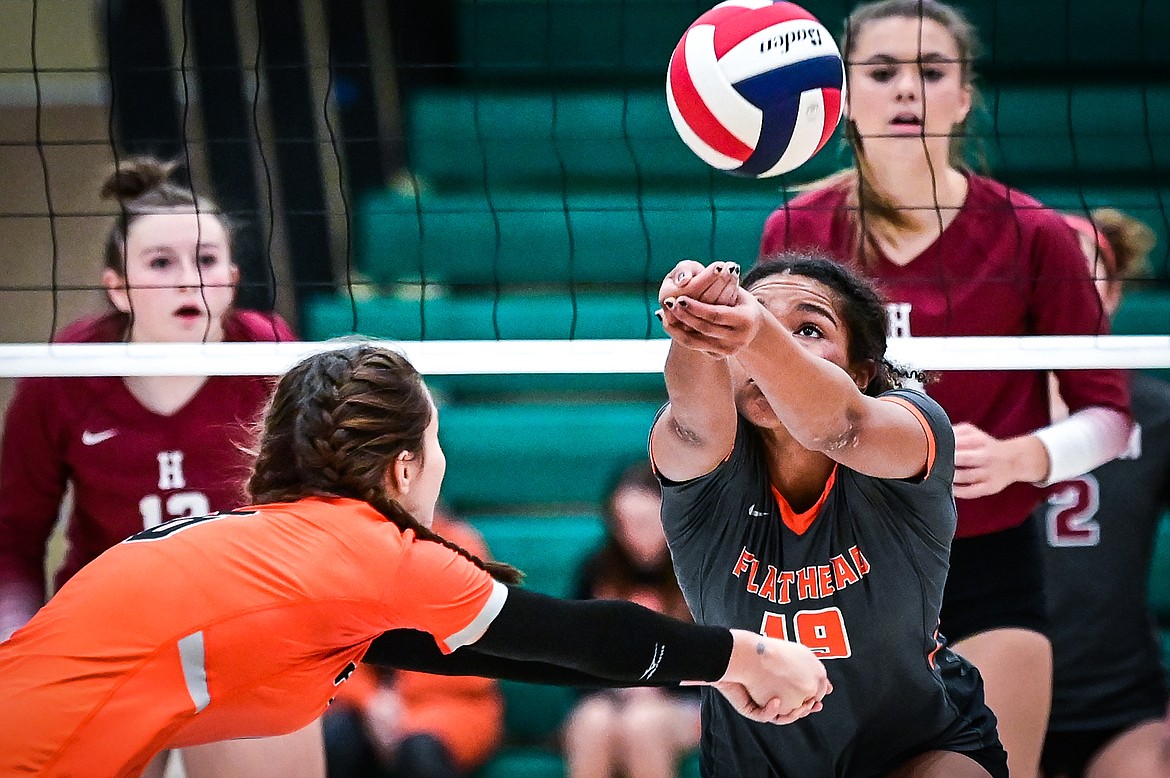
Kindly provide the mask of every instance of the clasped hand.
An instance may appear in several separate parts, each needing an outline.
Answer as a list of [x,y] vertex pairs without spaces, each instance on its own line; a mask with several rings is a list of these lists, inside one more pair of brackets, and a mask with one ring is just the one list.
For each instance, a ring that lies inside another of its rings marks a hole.
[[714,686],[734,707],[740,714],[755,721],[778,724],[787,724],[823,709],[823,697],[833,691],[824,666],[811,650],[797,643],[771,638],[733,628],[734,648],[727,672]]
[[759,329],[762,307],[751,294],[740,286],[740,269],[736,263],[716,262],[706,267],[694,260],[683,260],[669,273],[661,284],[658,299],[662,307],[657,313],[666,331],[674,341],[691,349],[725,357],[732,355],[752,340]]

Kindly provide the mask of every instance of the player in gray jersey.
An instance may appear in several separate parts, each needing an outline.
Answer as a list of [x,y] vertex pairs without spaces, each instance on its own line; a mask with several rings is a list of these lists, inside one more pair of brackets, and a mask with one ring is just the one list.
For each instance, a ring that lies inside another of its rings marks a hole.
[[[1148,606],[1148,582],[1157,521],[1170,506],[1170,385],[1145,374],[1131,375],[1131,408],[1138,429],[1127,454],[1083,476],[1055,485],[1037,514],[1045,529],[1046,592],[1051,619],[1050,634],[1054,651],[1054,692],[1050,719],[1041,764],[1046,778],[1163,778],[1170,775],[1170,736],[1162,721],[1169,697],[1154,620]],[[1154,240],[1147,226],[1113,209],[1095,210],[1091,220],[1073,216],[1065,217],[1079,234],[1106,311],[1112,315],[1121,303],[1124,278],[1140,273]],[[1053,419],[1067,413],[1054,391]]]
[[770,729],[734,720],[732,708],[704,693],[701,767],[708,778],[827,776],[1007,776],[1006,758],[976,668],[947,649],[937,627],[956,516],[953,494],[954,435],[942,409],[922,392],[894,388],[898,375],[885,360],[886,316],[882,299],[860,277],[824,256],[789,252],[759,263],[740,285],[737,265],[683,262],[662,282],[659,314],[672,341],[665,369],[669,400],[651,431],[651,456],[664,487],[663,521],[682,590],[697,622],[754,630],[803,643],[823,658],[835,693],[824,700],[823,710],[789,726]]

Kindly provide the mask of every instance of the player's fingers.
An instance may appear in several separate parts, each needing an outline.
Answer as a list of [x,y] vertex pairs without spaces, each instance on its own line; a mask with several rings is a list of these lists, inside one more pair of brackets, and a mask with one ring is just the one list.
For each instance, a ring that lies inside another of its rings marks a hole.
[[808,715],[812,712],[812,703],[803,704],[792,710],[778,715],[773,721],[779,725],[784,725],[792,723]]
[[957,447],[955,453],[955,464],[956,468],[972,468],[985,466],[988,460],[987,452],[982,449],[960,448]]
[[728,275],[723,270],[721,263],[714,263],[698,273],[684,285],[680,286],[680,292],[691,299],[712,302],[717,298],[720,292],[726,284]]
[[959,499],[974,499],[991,495],[997,492],[997,490],[984,481],[978,481],[965,485],[956,485],[954,489],[954,496]]
[[732,330],[743,324],[742,315],[738,314],[731,307],[720,305],[714,305],[688,297],[679,297],[670,312],[681,322],[697,331],[714,333]]
[[701,273],[704,267],[701,263],[693,260],[682,260],[667,274],[660,285],[659,298],[660,304],[666,297],[675,297],[681,293],[681,289],[685,287],[693,277]]
[[737,298],[739,287],[739,277],[737,267],[732,263],[715,263],[710,268],[716,272],[716,280],[708,288],[705,293],[697,298],[704,302],[715,305],[733,305]]
[[736,345],[717,338],[712,338],[699,333],[675,320],[671,322],[663,321],[663,328],[673,341],[691,350],[700,351],[716,356],[722,357],[731,355],[736,349]]

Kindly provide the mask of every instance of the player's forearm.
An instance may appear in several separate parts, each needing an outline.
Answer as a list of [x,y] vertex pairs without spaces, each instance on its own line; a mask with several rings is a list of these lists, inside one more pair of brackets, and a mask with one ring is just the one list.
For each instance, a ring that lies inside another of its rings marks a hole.
[[444,655],[430,634],[413,630],[389,631],[373,641],[363,660],[368,663],[443,675],[473,675],[525,682],[600,688],[634,686],[674,686],[684,681],[713,683],[741,665],[732,666],[733,640],[730,630],[696,625],[672,619],[631,603],[612,600],[561,600],[510,586],[506,603],[482,637],[474,643]]
[[832,452],[858,439],[860,425],[863,420],[865,399],[849,374],[836,365],[810,352],[798,344],[793,336],[784,331],[771,314],[766,314],[757,334],[735,357],[764,394],[773,410],[789,432],[809,450]]
[[668,395],[676,424],[695,433],[705,432],[722,424],[735,428],[734,415],[735,411],[729,367],[726,358],[694,350],[676,343],[671,343],[664,368],[664,377]]
[[662,476],[673,481],[684,481],[709,472],[725,458],[734,445],[737,423],[737,413],[726,359],[695,351],[672,342],[665,370],[670,405],[656,421],[651,432],[651,454],[656,468]]
[[1021,471],[1020,480],[1048,485],[1082,475],[1122,454],[1127,447],[1132,429],[1132,422],[1126,414],[1111,408],[1097,406],[1085,408],[1026,437],[1031,440],[1033,449],[1038,449],[1034,457],[1034,467],[1029,471]]
[[622,685],[675,684],[685,681],[714,682],[725,674],[732,651],[732,635],[727,629],[686,623],[625,601],[605,600],[575,601],[558,599],[510,586],[508,601],[474,647],[479,652],[512,659],[553,663]]
[[472,646],[464,646],[449,654],[442,654],[430,633],[403,629],[385,633],[374,640],[363,659],[366,663],[398,669],[448,676],[473,676],[531,683],[588,688],[610,688],[621,685],[612,680],[546,662],[518,660],[488,655],[478,651]]

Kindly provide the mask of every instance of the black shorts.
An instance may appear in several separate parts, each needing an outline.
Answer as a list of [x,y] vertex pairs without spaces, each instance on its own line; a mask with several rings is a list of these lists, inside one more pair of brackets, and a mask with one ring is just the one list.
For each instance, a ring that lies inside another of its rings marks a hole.
[[889,768],[893,769],[919,754],[934,751],[949,751],[961,754],[978,763],[994,778],[1008,778],[1007,754],[998,736],[996,717],[984,700],[981,676],[973,664],[946,649],[938,654],[940,674],[947,689],[947,693],[959,714],[958,720],[941,736],[898,758]]
[[1047,732],[1041,759],[1041,767],[1044,774],[1050,778],[1065,776],[1069,778],[1081,778],[1089,762],[1105,745],[1131,727],[1125,727],[1077,731]]
[[941,632],[951,644],[989,629],[1016,627],[1047,634],[1047,614],[1044,592],[1043,558],[1039,533],[1034,520],[1030,518],[1020,526],[988,535],[955,539],[952,544],[950,568],[946,583],[941,613]]

